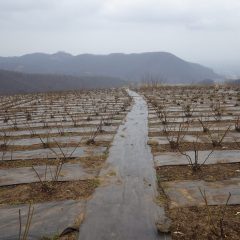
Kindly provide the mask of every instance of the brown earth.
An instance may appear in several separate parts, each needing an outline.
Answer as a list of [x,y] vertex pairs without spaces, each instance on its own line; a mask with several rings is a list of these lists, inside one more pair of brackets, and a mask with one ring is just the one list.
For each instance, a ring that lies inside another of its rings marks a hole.
[[99,181],[96,179],[91,180],[72,181],[64,182],[44,182],[44,186],[40,182],[36,183],[25,184],[6,186],[0,187],[0,204],[11,204],[15,205],[18,204],[22,204],[31,202],[36,203],[61,200],[76,199],[88,198],[93,192],[95,188],[99,185]]
[[[213,145],[210,143],[197,143],[196,145],[196,149],[202,151],[215,149],[213,150],[234,150],[239,149],[239,147],[240,143],[238,141],[238,144],[234,142],[225,142],[218,146],[213,148]],[[175,149],[170,148],[170,144],[160,144],[162,145],[152,146],[152,151],[153,153],[160,152],[175,152],[179,150]],[[181,144],[180,142],[179,149],[183,152],[188,151],[192,151],[193,149],[193,143],[191,142],[182,142]]]
[[161,183],[162,181],[189,180],[195,180],[216,181],[227,180],[227,179],[236,177],[240,177],[240,163],[224,163],[222,164],[214,164],[204,165],[198,170],[194,172],[191,167],[186,165],[164,166],[158,167],[156,168],[158,179]]
[[[47,165],[45,164],[52,165],[56,165],[60,162],[56,159],[35,159],[33,160],[16,160],[4,161],[0,161],[0,169],[18,168],[23,167],[31,167],[36,165],[40,166],[41,165]],[[82,163],[82,166],[86,168],[96,168],[101,167],[102,163],[103,164],[107,157],[107,154],[103,154],[105,155],[95,156],[90,156],[77,158],[69,159],[65,160],[65,163]]]
[[92,144],[90,145],[83,141],[80,145],[79,142],[63,143],[53,143],[55,142],[46,143],[46,145],[41,144],[43,143],[38,144],[28,145],[25,146],[9,145],[6,150],[11,152],[12,151],[22,151],[33,150],[51,148],[56,148],[61,147],[59,148],[72,147],[78,147],[95,146],[103,146],[107,147],[110,145],[111,141],[105,141],[97,140]]
[[223,237],[221,237],[221,229],[220,225],[221,213],[224,207],[222,206],[209,206],[209,214],[206,207],[199,207],[177,208],[169,210],[169,215],[172,221],[171,230],[172,240],[218,240],[222,239],[233,240],[239,240],[240,232],[240,205],[236,205],[234,206],[227,206],[226,208],[225,215],[222,222],[222,233]]

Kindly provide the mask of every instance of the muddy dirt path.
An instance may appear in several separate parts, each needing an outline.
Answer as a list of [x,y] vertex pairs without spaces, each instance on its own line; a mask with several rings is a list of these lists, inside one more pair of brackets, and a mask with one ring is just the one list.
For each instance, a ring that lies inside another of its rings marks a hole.
[[169,236],[162,234],[158,234],[155,224],[156,221],[163,221],[165,217],[163,209],[154,203],[157,194],[156,177],[153,162],[153,158],[149,146],[147,145],[148,135],[148,110],[147,105],[143,98],[136,93],[129,90],[129,94],[134,98],[134,103],[132,109],[127,115],[125,123],[121,125],[113,142],[106,165],[101,171],[100,176],[102,184],[96,191],[87,204],[85,220],[80,228],[79,240],[91,240],[95,239],[102,240],[114,239],[121,240],[131,240],[136,239],[140,240],[157,239],[169,239]]

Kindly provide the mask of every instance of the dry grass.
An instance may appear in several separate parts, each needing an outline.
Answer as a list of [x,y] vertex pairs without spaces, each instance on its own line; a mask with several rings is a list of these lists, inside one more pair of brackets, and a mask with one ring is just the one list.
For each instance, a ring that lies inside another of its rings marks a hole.
[[[175,240],[219,240],[220,238],[213,233],[211,224],[209,224],[208,214],[205,207],[189,207],[187,208],[177,208],[169,210],[169,215],[172,221],[171,230],[172,239]],[[224,239],[231,240],[239,240],[240,232],[240,205],[234,206],[227,206],[223,223],[223,227],[225,235]],[[220,229],[218,221],[219,221],[219,217],[222,207],[218,206],[209,206],[209,207],[213,221],[217,224],[219,235],[220,233]]]

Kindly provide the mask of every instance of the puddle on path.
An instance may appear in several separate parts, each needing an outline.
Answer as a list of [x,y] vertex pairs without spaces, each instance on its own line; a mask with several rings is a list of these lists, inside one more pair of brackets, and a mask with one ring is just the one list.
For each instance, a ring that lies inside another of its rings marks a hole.
[[164,209],[155,204],[154,199],[157,195],[156,178],[153,161],[150,148],[147,144],[148,136],[147,120],[148,114],[147,104],[139,95],[129,90],[129,94],[133,97],[135,102],[132,109],[127,116],[125,124],[120,126],[119,130],[114,139],[105,168],[101,170],[100,175],[104,182],[95,192],[92,199],[87,204],[86,218],[80,229],[80,235],[79,239],[84,240],[99,239],[97,240],[110,239],[128,240],[136,239],[140,240],[155,239],[167,239],[168,235],[158,235],[155,223],[157,221],[166,221]]

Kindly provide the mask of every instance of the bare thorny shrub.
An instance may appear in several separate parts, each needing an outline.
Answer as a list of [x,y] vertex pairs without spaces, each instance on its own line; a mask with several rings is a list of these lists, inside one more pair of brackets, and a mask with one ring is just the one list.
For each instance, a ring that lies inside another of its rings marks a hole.
[[41,134],[39,134],[37,135],[41,142],[43,147],[43,148],[47,149],[45,148],[50,148],[50,141],[51,129],[48,129],[46,133],[45,134],[44,133],[45,137],[42,137]]
[[10,137],[6,131],[2,130],[2,132],[0,134],[1,139],[0,142],[1,140],[0,147],[0,152],[2,152],[1,160],[3,161],[5,156],[7,153],[9,149],[10,139]]
[[24,228],[24,232],[23,230],[22,221],[21,209],[19,209],[19,231],[18,240],[27,240],[28,238],[29,233],[32,220],[32,219],[34,212],[34,205],[33,207],[32,202],[30,202],[27,215],[27,220]]
[[2,140],[1,139],[2,143],[0,145],[0,150],[4,151],[7,150],[8,146],[10,142],[10,137],[7,133],[6,131],[2,130],[2,133],[1,131],[0,136]]
[[[216,131],[210,129],[210,125],[207,121],[203,121],[202,117],[201,119],[198,119],[202,127],[204,133],[208,133],[207,134],[214,148],[215,147],[221,147],[224,139],[229,131],[231,127],[231,125],[229,125],[229,127],[222,132],[219,129]],[[235,123],[235,128],[236,130],[238,125],[239,127],[239,120],[237,119]]]
[[192,117],[194,110],[195,106],[191,103],[187,103],[183,105],[182,108],[183,112],[185,116],[185,117],[189,118]]
[[49,127],[47,117],[44,113],[42,116],[41,124],[42,123],[43,124],[43,128],[48,128]]
[[153,103],[154,108],[157,115],[157,116],[160,120],[163,125],[166,125],[168,121],[166,109],[166,107],[164,103],[160,104],[161,105],[155,104]]
[[224,139],[229,131],[231,127],[231,124],[227,129],[222,132],[219,129],[216,133],[216,131],[209,131],[207,132],[210,140],[212,144],[213,147],[222,147],[222,143]]
[[9,119],[8,123],[7,121],[8,125],[10,120],[11,123],[10,124],[10,128],[11,126],[14,130],[18,130],[18,116],[16,111],[15,110],[12,114],[12,117],[10,118]]
[[55,126],[57,129],[58,133],[60,136],[64,136],[65,134],[65,129],[62,123],[63,122],[56,122]]
[[[199,136],[197,134],[196,140],[192,142],[192,148],[193,156],[190,156],[192,155],[186,153],[181,150],[180,145],[178,148],[179,153],[180,153],[187,158],[188,161],[193,173],[197,172],[197,171],[201,170],[201,168],[207,161],[211,155],[214,151],[214,149],[211,150],[209,154],[204,158],[206,159],[199,159],[198,141]],[[201,162],[199,161],[202,160]]]
[[27,121],[31,121],[32,120],[32,116],[30,112],[26,110],[25,114],[26,120]]
[[93,128],[89,137],[88,136],[88,140],[86,142],[87,145],[95,144],[96,142],[95,140],[98,135],[103,131],[102,126],[103,128],[103,119],[102,117],[99,123],[96,128]]
[[159,118],[162,123],[162,124],[166,124],[167,120],[166,122],[167,115],[166,110],[166,103],[164,99],[160,99],[159,101],[155,99],[155,97],[146,96],[147,99],[154,109],[156,113],[158,118]]
[[[209,123],[207,122],[209,121],[205,121],[203,120],[207,118],[205,117],[201,116],[198,120],[201,125],[202,129],[202,130],[204,133],[208,133],[210,131],[210,127],[211,127]],[[209,118],[209,117],[210,116],[206,117]]]
[[[45,192],[50,192],[53,190],[54,186],[55,183],[59,181],[59,177],[61,173],[62,169],[64,163],[66,163],[68,159],[72,158],[72,156],[82,142],[83,141],[79,141],[79,142],[75,148],[69,153],[65,153],[63,149],[58,142],[55,141],[56,144],[60,153],[59,153],[54,149],[50,147],[49,148],[54,154],[57,160],[57,162],[56,166],[52,167],[49,165],[47,163],[45,168],[44,175],[44,179],[41,178],[40,175],[34,166],[32,166],[33,171],[36,173],[37,179],[38,177],[40,184],[41,182],[42,190]],[[50,179],[47,179],[47,173],[49,169],[50,175]],[[47,158],[48,160],[48,155]]]
[[240,116],[238,116],[235,121],[235,130],[238,132],[240,132]]
[[179,148],[180,144],[184,138],[187,132],[189,127],[189,123],[187,122],[182,122],[184,123],[180,123],[177,127],[176,125],[171,126],[167,124],[168,125],[164,125],[164,130],[163,130],[169,143],[172,150],[176,150]]
[[79,114],[75,113],[76,114],[72,114],[68,111],[66,111],[68,116],[69,116],[72,122],[74,127],[78,127],[79,126],[80,118]]
[[224,109],[220,101],[218,99],[218,101],[211,104],[210,106],[212,110],[213,117],[214,117],[216,121],[220,121],[222,118],[224,111]]
[[217,220],[213,218],[213,213],[211,212],[206,193],[205,189],[203,192],[200,187],[199,190],[203,199],[207,211],[208,217],[208,222],[210,229],[211,233],[216,237],[221,240],[225,239],[229,239],[226,234],[225,227],[224,229],[225,216],[228,204],[231,197],[231,193],[229,193],[225,204],[222,208],[220,212],[219,214],[218,212]]

